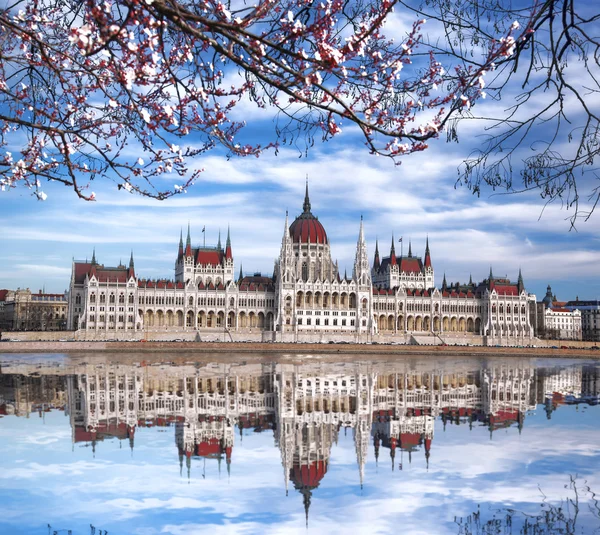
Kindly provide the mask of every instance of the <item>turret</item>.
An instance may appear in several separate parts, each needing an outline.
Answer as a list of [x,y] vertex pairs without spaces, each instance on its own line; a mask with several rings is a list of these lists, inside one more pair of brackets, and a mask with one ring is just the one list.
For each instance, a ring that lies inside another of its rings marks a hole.
[[129,262],[128,277],[135,277],[134,268],[134,262],[133,255],[133,251],[131,251],[130,261]]
[[412,258],[412,251],[411,242],[409,239],[409,247],[408,254],[408,258]]
[[303,212],[306,213],[310,213],[311,211],[311,206],[309,198],[308,185],[308,175],[306,178],[306,182],[305,197],[303,205]]
[[188,227],[186,243],[185,256],[187,257],[191,257],[192,255],[191,242],[190,229],[190,225],[188,222]]
[[227,239],[226,242],[226,247],[225,256],[226,260],[233,260],[230,235],[230,229],[228,225]]
[[366,242],[364,236],[363,219],[361,215],[360,226],[353,272],[353,278],[359,285],[370,285],[371,281],[368,259]]
[[521,268],[519,268],[519,272],[518,279],[517,287],[519,294],[524,291],[524,283],[522,275]]
[[182,233],[182,229],[180,229],[180,238],[178,252],[178,260],[180,260],[183,256],[184,251],[183,244]]
[[392,239],[390,253],[390,265],[393,266],[397,265],[397,261],[395,252],[394,237],[392,234]]
[[377,272],[379,271],[381,265],[380,262],[380,258],[378,248],[378,240],[376,240],[376,244],[374,260],[373,265],[373,270]]
[[428,239],[428,237],[427,236],[426,245],[425,256],[425,260],[424,264],[425,268],[431,268],[432,266],[430,254]]

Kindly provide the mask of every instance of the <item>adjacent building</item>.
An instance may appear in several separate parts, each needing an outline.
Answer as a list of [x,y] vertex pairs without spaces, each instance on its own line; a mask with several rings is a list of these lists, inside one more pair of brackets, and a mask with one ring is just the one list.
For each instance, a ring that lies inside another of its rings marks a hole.
[[46,293],[41,290],[37,293],[32,293],[28,288],[13,290],[0,290],[0,331],[58,331],[67,329],[68,301],[67,293],[61,294]]
[[537,304],[537,323],[536,334],[547,339],[562,340],[582,340],[582,313],[578,308],[566,306],[568,305],[562,302],[558,302],[552,292],[551,286],[548,285],[546,295],[542,301]]
[[580,300],[578,298],[574,301],[569,301],[563,307],[572,311],[579,311],[581,314],[581,321],[582,339],[588,341],[600,341],[600,300]]

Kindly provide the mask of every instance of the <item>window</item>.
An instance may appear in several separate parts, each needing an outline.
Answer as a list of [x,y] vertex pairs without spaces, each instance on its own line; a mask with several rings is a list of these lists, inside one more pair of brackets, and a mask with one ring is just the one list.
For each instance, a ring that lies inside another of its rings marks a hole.
[[298,325],[302,325],[302,318],[298,318],[297,323]]

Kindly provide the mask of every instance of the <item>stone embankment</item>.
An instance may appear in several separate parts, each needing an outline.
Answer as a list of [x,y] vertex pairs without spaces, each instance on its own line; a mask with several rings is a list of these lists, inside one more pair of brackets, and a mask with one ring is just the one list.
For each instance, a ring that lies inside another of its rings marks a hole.
[[37,342],[29,341],[15,342],[5,341],[0,343],[0,353],[72,353],[99,352],[122,353],[169,353],[224,354],[235,355],[252,353],[263,354],[320,355],[318,354],[409,356],[414,355],[441,355],[501,356],[573,358],[591,358],[600,359],[600,350],[595,349],[593,343],[583,347],[581,342],[575,347],[566,349],[547,347],[489,347],[456,345],[458,346],[435,346],[339,343],[335,344],[274,343],[168,342],[151,341],[145,342],[91,342],[77,341],[67,342],[55,341]]

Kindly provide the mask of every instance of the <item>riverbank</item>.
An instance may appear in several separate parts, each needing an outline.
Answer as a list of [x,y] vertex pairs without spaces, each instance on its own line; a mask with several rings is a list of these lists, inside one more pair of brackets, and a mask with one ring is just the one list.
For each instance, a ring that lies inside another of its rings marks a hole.
[[4,342],[0,343],[0,353],[60,353],[65,354],[86,352],[97,353],[129,353],[238,354],[272,354],[309,355],[330,354],[403,356],[408,355],[449,355],[492,356],[570,358],[600,359],[600,350],[581,348],[566,349],[546,347],[509,347],[459,346],[394,345],[380,344],[347,344],[257,343],[174,342],[85,342],[81,341],[63,342]]

